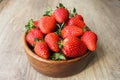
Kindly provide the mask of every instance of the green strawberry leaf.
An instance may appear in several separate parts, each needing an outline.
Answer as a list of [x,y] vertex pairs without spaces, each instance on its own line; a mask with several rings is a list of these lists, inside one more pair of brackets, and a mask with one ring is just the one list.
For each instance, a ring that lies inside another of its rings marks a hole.
[[84,31],[88,31],[88,27],[86,25],[81,29]]
[[66,7],[61,3],[59,3],[59,7],[64,8]]
[[37,42],[39,41],[38,38],[34,38],[34,41]]
[[45,12],[43,16],[50,16],[53,10],[51,9],[53,8],[48,8]]
[[53,57],[54,57],[55,60],[58,60],[59,59],[59,55],[61,54],[58,53],[54,53]]
[[66,57],[61,53],[54,53],[51,57],[50,55],[50,59],[53,60],[66,60]]
[[27,26],[26,24],[24,29],[27,34],[30,29],[35,27],[33,23],[33,19],[30,19],[27,24]]
[[73,8],[73,13],[76,14],[77,12],[76,13],[76,8]]
[[42,36],[41,41],[44,42],[44,36]]
[[58,42],[57,43],[59,48],[62,49],[63,45],[62,42],[64,41],[62,39]]
[[60,24],[56,24],[58,28],[58,31],[57,29],[56,34],[60,35],[62,34],[60,34],[62,29],[64,25],[64,23]]
[[76,8],[73,8],[72,12],[70,9],[69,12],[70,13],[69,16],[70,18],[76,16],[74,15],[78,12],[76,12]]
[[62,53],[59,57],[60,60],[66,60],[66,58]]
[[57,7],[56,5],[56,8],[65,8],[65,6],[61,3],[59,3]]
[[62,23],[60,28],[62,29],[64,25],[64,23]]
[[74,16],[73,15],[70,9],[69,12],[69,16],[70,18]]

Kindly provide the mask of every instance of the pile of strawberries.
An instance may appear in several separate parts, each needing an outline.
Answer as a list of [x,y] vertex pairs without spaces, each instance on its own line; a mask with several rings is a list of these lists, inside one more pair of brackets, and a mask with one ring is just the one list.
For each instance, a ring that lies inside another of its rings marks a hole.
[[28,21],[27,25],[25,25],[26,35],[26,40],[29,46],[32,47],[33,51],[39,56],[46,59],[57,60],[63,60],[70,59],[85,55],[88,51],[94,51],[96,48],[97,36],[94,32],[90,31],[86,25],[82,16],[76,12],[76,11],[75,7],[72,12],[67,10],[64,6],[63,4],[59,3],[59,4],[55,10],[54,11],[48,10],[39,20],[33,21],[32,19]]

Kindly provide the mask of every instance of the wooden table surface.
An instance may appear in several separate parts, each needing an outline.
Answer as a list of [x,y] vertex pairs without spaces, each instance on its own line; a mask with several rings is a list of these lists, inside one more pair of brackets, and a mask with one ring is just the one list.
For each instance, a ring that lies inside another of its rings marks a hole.
[[[120,0],[0,0],[0,80],[120,80]],[[83,16],[86,23],[98,36],[98,40],[97,49],[95,52],[97,54],[94,60],[89,64],[85,70],[80,73],[77,74],[69,77],[63,78],[53,78],[45,76],[35,71],[29,63],[25,54],[22,43],[22,37],[24,30],[23,31],[24,26],[28,20],[32,18],[33,19],[35,20],[41,17],[46,8],[49,7],[55,8],[55,7],[58,2],[62,2],[69,10],[75,6],[79,13]]]

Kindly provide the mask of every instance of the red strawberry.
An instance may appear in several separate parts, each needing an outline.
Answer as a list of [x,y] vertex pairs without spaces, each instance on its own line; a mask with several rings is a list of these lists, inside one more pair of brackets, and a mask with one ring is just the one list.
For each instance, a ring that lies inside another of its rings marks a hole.
[[82,16],[78,14],[77,15],[76,13],[75,18],[77,18],[82,21],[84,22],[84,20]]
[[[75,8],[74,7],[72,12],[70,12],[70,15],[71,19],[69,19],[68,23],[69,21],[69,25],[75,25],[81,27],[85,26],[84,25],[84,22],[83,17],[79,14],[77,13]],[[82,22],[81,23],[81,21],[82,21]]]
[[53,12],[53,15],[58,23],[62,23],[66,21],[68,19],[69,15],[69,13],[67,9],[65,9],[64,5],[60,3],[58,8]]
[[49,49],[46,42],[40,41],[36,43],[34,50],[37,55],[43,58],[48,59],[49,55]]
[[33,21],[34,26],[38,27],[39,25],[38,26],[39,22],[37,21]]
[[55,33],[50,33],[45,36],[45,41],[48,45],[51,50],[55,52],[59,52],[60,49],[59,48],[58,44],[57,44],[60,40],[59,36]]
[[83,28],[85,25],[85,23],[81,20],[75,17],[73,17],[69,19],[68,24],[69,25],[73,26],[77,26],[81,28]]
[[82,37],[81,36],[81,41],[82,41],[86,44],[87,48],[91,51],[94,51],[96,48],[97,36],[94,32],[90,31],[86,31],[86,33],[85,31]]
[[68,18],[68,14],[69,16],[68,10],[64,8],[57,8],[54,12],[53,14],[55,18],[58,23],[62,23],[66,21]]
[[83,33],[82,29],[76,26],[66,26],[61,30],[61,34],[62,38],[65,38],[69,36],[81,36]]
[[78,57],[83,55],[86,54],[87,48],[85,44],[78,38],[74,36],[70,36],[66,38],[63,40],[63,46],[62,50],[63,54],[67,57],[72,58]]
[[42,16],[44,17],[40,18],[39,23],[39,25],[38,25],[42,32],[45,34],[49,33],[55,30],[56,26],[56,21],[54,17],[48,16]]
[[33,40],[36,38],[39,40],[40,39],[43,37],[43,34],[40,29],[36,28],[33,28],[29,30],[26,36],[26,40],[29,44],[33,46],[34,45],[37,43]]

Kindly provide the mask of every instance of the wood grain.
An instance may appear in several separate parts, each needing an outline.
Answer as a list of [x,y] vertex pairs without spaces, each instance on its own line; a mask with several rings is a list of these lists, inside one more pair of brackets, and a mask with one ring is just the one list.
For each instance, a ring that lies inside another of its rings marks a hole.
[[[119,80],[120,78],[120,44],[119,46],[120,40],[120,0],[53,0],[55,1],[47,0],[4,0],[0,1],[0,80]],[[35,20],[39,18],[43,13],[45,9],[50,6],[50,7],[55,8],[55,7],[58,2],[62,2],[68,8],[76,7],[77,11],[84,17],[86,23],[93,31],[97,33],[98,37],[98,40],[97,49],[95,52],[97,55],[94,60],[95,61],[91,62],[85,70],[73,76],[64,78],[53,78],[45,76],[37,72],[32,68],[27,59],[23,48],[22,41],[23,29],[28,19],[32,18]]]

